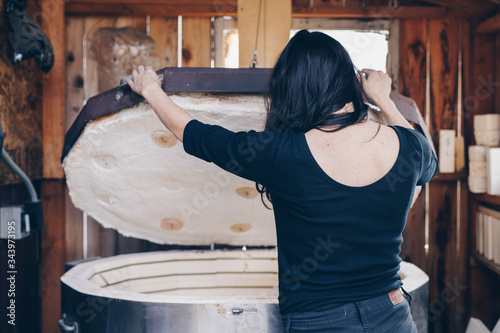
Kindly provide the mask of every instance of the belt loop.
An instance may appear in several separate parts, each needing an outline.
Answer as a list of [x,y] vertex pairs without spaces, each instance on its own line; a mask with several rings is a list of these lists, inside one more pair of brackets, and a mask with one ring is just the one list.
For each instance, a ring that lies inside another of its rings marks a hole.
[[282,316],[283,333],[289,333],[290,326],[291,316],[290,314],[286,314]]
[[369,324],[366,315],[365,311],[362,305],[360,305],[360,302],[354,302],[359,313],[362,324],[365,332],[369,332]]
[[412,301],[412,297],[402,286],[400,287],[403,293],[407,296],[408,296],[409,299],[408,300],[410,308],[411,306]]

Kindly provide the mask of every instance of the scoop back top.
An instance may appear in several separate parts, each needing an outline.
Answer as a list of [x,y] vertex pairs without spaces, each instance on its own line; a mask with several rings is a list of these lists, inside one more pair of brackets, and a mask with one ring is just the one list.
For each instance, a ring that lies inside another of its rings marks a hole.
[[333,308],[335,304],[356,301],[374,297],[400,287],[402,283],[398,273],[401,260],[399,256],[403,230],[411,203],[415,186],[422,185],[431,180],[437,171],[437,162],[425,137],[417,131],[397,126],[391,126],[397,134],[400,142],[397,160],[389,171],[381,178],[366,186],[354,187],[341,184],[325,173],[315,160],[308,146],[304,133],[296,133],[288,129],[278,132],[232,132],[219,126],[205,124],[193,119],[186,126],[183,137],[184,148],[187,153],[217,165],[234,174],[266,186],[271,195],[276,224],[279,273],[279,301],[281,313],[309,312]]

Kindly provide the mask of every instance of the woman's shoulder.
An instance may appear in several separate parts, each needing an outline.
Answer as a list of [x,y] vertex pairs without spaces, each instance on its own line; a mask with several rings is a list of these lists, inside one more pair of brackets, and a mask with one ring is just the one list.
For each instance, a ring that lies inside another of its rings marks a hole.
[[399,139],[405,143],[409,144],[416,147],[422,147],[422,144],[427,144],[427,140],[423,134],[418,131],[417,130],[401,126],[395,126],[389,125],[398,135]]

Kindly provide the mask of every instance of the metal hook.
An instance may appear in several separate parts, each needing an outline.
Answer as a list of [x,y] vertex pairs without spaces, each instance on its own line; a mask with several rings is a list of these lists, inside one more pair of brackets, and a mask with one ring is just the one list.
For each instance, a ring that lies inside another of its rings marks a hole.
[[253,57],[252,59],[249,67],[252,68],[257,68],[259,65],[257,57],[257,52],[255,49],[253,53]]

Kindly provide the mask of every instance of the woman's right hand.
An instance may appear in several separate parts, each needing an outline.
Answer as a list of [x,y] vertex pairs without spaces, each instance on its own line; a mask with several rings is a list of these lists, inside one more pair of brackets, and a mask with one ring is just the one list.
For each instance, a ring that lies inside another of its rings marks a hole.
[[370,69],[364,69],[360,72],[366,75],[361,75],[361,80],[365,94],[370,99],[376,104],[382,103],[388,98],[391,91],[391,86],[392,80],[387,74],[383,72]]

